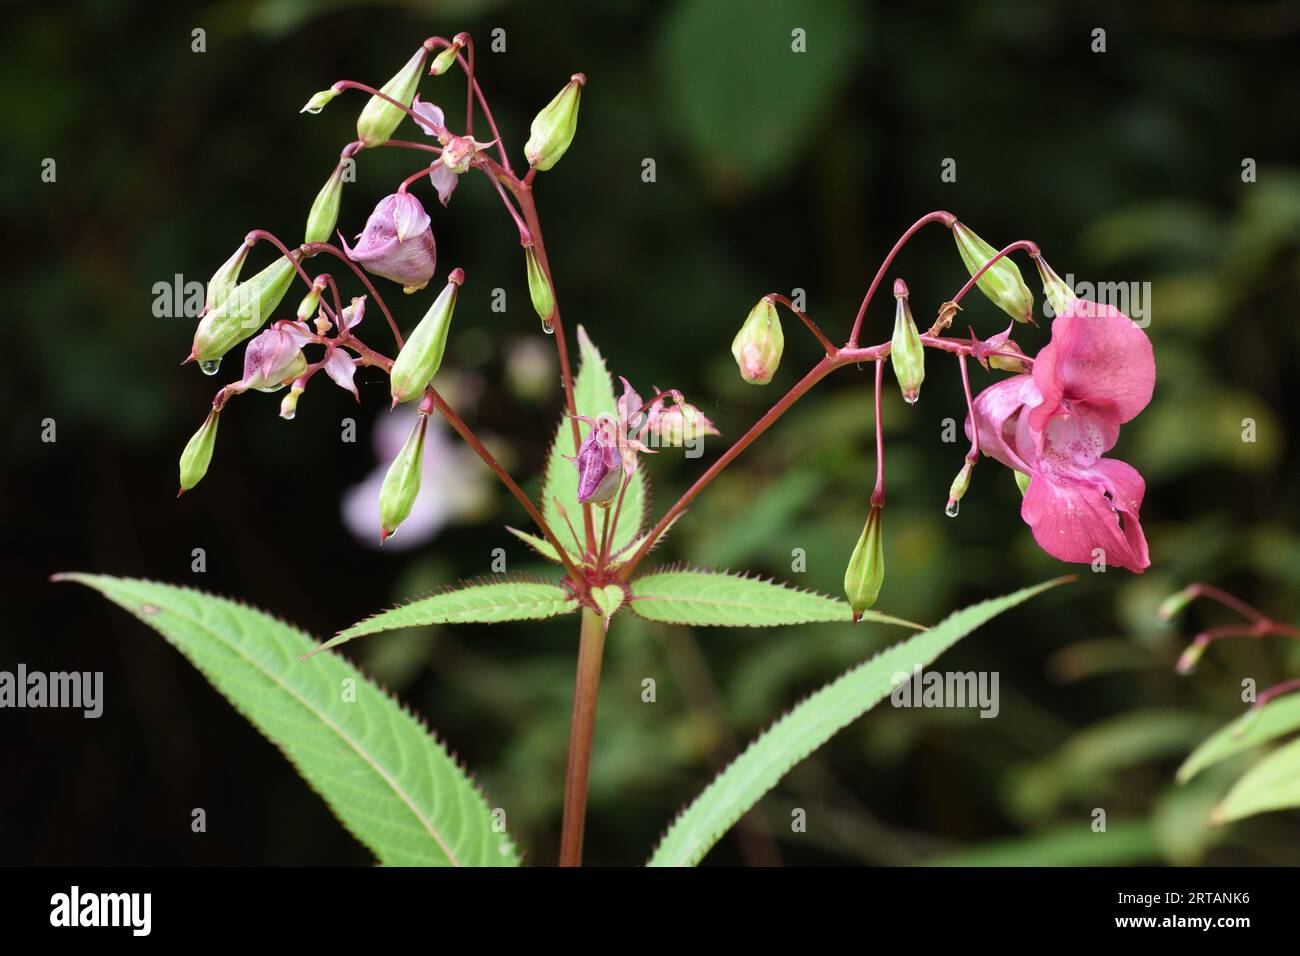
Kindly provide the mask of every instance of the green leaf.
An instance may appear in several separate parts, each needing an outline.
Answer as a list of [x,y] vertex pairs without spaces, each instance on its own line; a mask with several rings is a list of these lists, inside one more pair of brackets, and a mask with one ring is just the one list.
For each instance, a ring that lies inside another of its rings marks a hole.
[[84,574],[57,575],[93,588],[149,625],[180,651],[238,711],[283,752],[308,784],[324,799],[345,826],[386,865],[517,865],[519,861],[509,836],[494,831],[491,808],[475,785],[421,722],[337,654],[324,654],[305,664],[297,660],[317,646],[312,638],[291,626],[241,604],[188,589],[145,581]]
[[1061,578],[959,610],[934,627],[893,646],[851,670],[808,697],[770,727],[733,761],[672,824],[648,864],[652,866],[695,866],[732,825],[773,788],[790,769],[889,694],[896,674],[910,674],[915,667],[928,665],[961,638],[1004,611],[1071,578]]
[[611,584],[601,587],[592,587],[589,592],[592,599],[600,610],[607,629],[611,617],[626,602],[626,593],[620,584]]
[[1211,814],[1211,821],[1218,824],[1233,821],[1268,811],[1300,807],[1300,739],[1292,741],[1269,754],[1252,767],[1241,777]]
[[391,630],[437,624],[474,623],[497,623],[507,621],[545,619],[578,610],[578,602],[571,593],[558,585],[541,581],[514,579],[503,579],[484,582],[476,582],[449,589],[376,614],[346,629],[316,650],[325,650],[359,637]]
[[[542,485],[542,511],[547,524],[554,530],[557,538],[576,560],[579,556],[572,546],[561,507],[579,536],[583,536],[582,507],[577,500],[578,473],[573,462],[563,456],[576,456],[571,421],[566,417],[561,420],[549,453]],[[594,418],[602,413],[617,414],[615,387],[602,356],[591,341],[583,327],[579,325],[577,332],[580,362],[574,386],[575,404],[579,415]],[[644,525],[648,503],[648,486],[643,467],[639,465],[629,480],[618,524],[611,534],[611,551],[617,551],[633,541]],[[596,535],[600,535],[605,511],[593,508]],[[579,432],[584,440],[591,426],[579,421]]]
[[[852,623],[852,610],[846,601],[776,583],[726,572],[670,566],[652,571],[632,581],[632,609],[639,617],[664,623],[703,626],[759,627],[824,622]],[[919,629],[921,625],[869,610],[861,616],[864,621],[900,625]]]
[[[543,537],[531,534],[506,525],[506,530],[525,543],[542,556],[556,563],[562,563],[560,556],[554,547]],[[561,533],[557,530],[557,534]]]
[[1225,759],[1300,729],[1300,695],[1292,694],[1267,702],[1263,707],[1251,710],[1222,728],[1198,746],[1177,771],[1177,780],[1183,784],[1206,767]]
[[1160,861],[1161,847],[1153,825],[1145,820],[1111,820],[1106,831],[1100,833],[1092,831],[1089,817],[1079,822],[1026,835],[980,843],[923,860],[923,865],[941,867],[1125,866],[1154,863]]

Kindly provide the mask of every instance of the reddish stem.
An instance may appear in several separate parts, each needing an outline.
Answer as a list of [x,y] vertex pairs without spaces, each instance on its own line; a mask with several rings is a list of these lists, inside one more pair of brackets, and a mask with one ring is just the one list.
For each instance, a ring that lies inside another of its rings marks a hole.
[[861,304],[853,324],[847,347],[856,349],[866,311],[890,264],[905,245],[922,227],[932,222],[943,222],[949,229],[957,221],[956,217],[944,210],[937,210],[920,218],[899,238],[880,266]]
[[788,297],[777,293],[769,293],[767,297],[783,305],[800,318],[817,339],[829,356],[835,355],[837,349],[823,333],[813,320],[802,311],[796,308]]

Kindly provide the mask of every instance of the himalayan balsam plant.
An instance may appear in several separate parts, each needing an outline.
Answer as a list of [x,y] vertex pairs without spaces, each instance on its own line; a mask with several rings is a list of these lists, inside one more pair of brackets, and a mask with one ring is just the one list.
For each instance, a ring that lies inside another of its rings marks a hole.
[[[474,42],[465,33],[427,39],[382,88],[343,80],[312,96],[303,111],[315,114],[349,90],[367,95],[350,142],[310,208],[302,243],[292,246],[265,229],[252,230],[212,278],[188,359],[210,375],[245,340],[240,378],[217,391],[211,410],[179,459],[182,495],[200,482],[212,462],[220,418],[228,402],[249,391],[284,392],[279,415],[292,420],[306,388],[324,376],[354,395],[357,368],[387,373],[393,405],[416,402],[416,424],[389,469],[379,495],[380,539],[399,531],[419,494],[427,417],[440,414],[506,487],[535,527],[511,533],[559,568],[554,581],[498,576],[452,587],[356,623],[322,645],[264,613],[186,589],[100,576],[70,575],[132,611],[176,645],[291,761],[380,862],[399,864],[512,864],[520,861],[501,807],[493,807],[439,742],[333,649],[358,637],[418,625],[535,620],[576,613],[580,622],[559,863],[579,865],[602,659],[612,623],[624,611],[667,625],[751,627],[863,621],[918,631],[825,686],[779,719],[670,824],[650,863],[691,866],[795,764],[890,693],[892,676],[925,665],[978,625],[1058,582],[1052,581],[967,608],[926,629],[872,609],[885,583],[883,548],[886,473],[881,416],[886,363],[908,403],[920,398],[930,353],[955,367],[964,388],[969,446],[949,490],[946,512],[956,517],[982,452],[1012,470],[1023,491],[1022,515],[1042,549],[1065,562],[1108,563],[1140,572],[1150,563],[1139,517],[1145,483],[1134,467],[1102,456],[1151,398],[1155,368],[1146,335],[1117,310],[1075,297],[1028,239],[994,249],[948,211],[930,212],[907,229],[879,265],[842,347],[784,295],[766,294],[753,306],[730,345],[742,378],[760,387],[777,377],[784,346],[783,309],[815,337],[824,354],[655,521],[647,521],[648,463],[664,450],[697,446],[720,431],[679,389],[647,393],[610,374],[600,352],[580,325],[571,353],[535,197],[538,175],[553,169],[573,142],[586,78],[576,73],[534,118],[523,151],[528,171],[518,174],[475,74]],[[683,565],[646,569],[646,558],[711,482],[821,380],[844,366],[873,370],[876,471],[860,538],[845,541],[844,600],[753,577]],[[545,466],[539,502],[533,502],[435,387],[466,274],[451,268],[416,325],[403,331],[378,288],[386,280],[414,296],[435,280],[439,258],[431,215],[414,190],[426,180],[444,207],[466,177],[480,177],[497,196],[518,241],[533,307],[557,350],[565,407]],[[895,280],[893,336],[875,345],[860,345],[867,310],[895,257],[918,231],[933,223],[949,229],[969,276],[923,333],[914,318],[912,292]],[[378,202],[351,244],[336,229],[342,190],[360,156],[380,148],[422,155],[419,166]],[[1054,316],[1050,342],[1032,358],[1011,336],[1033,321],[1034,299],[1011,255],[1033,258]],[[1006,328],[984,339],[948,334],[966,296],[976,287],[1010,318]],[[464,124],[454,132],[444,111],[416,93],[423,73],[439,77],[458,67],[466,77]],[[394,341],[392,356],[362,341],[377,309]],[[278,254],[262,271],[241,280],[248,255],[263,244]],[[973,397],[971,363],[1009,375]],[[294,314],[269,322],[296,282],[304,292]],[[345,299],[342,285],[355,282],[361,294]],[[408,119],[411,138],[394,138]]]

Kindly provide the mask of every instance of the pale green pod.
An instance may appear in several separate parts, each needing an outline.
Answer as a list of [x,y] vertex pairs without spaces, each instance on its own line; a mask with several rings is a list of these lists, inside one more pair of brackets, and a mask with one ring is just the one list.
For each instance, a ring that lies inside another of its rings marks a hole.
[[304,236],[304,243],[317,243],[329,241],[337,224],[340,206],[344,171],[347,163],[341,161],[316,196],[308,215]]
[[[357,127],[358,138],[368,147],[380,146],[388,140],[406,115],[405,111],[381,97],[372,95],[358,118]],[[411,105],[428,52],[422,46],[392,79],[390,79],[379,91],[407,107]]]
[[525,155],[531,167],[544,171],[551,169],[566,152],[575,135],[581,92],[586,80],[585,75],[579,73],[572,76],[570,81],[534,118],[530,127],[530,136],[525,146]]
[[460,43],[454,42],[435,56],[431,63],[429,73],[432,77],[441,75],[451,68],[460,52],[461,48]]
[[1069,303],[1077,297],[1069,285],[1059,277],[1041,255],[1034,258],[1043,286],[1045,295],[1055,316],[1062,314],[1067,310]]
[[769,383],[777,370],[783,351],[783,332],[776,306],[771,297],[765,296],[751,310],[741,328],[733,340],[731,350],[744,380],[752,384],[764,385]]
[[552,287],[538,259],[533,246],[529,245],[525,247],[527,278],[531,301],[544,326],[550,321],[555,309],[555,301]]
[[884,569],[882,522],[882,509],[873,505],[846,569],[844,583],[846,597],[852,608],[855,621],[876,602],[883,583]]
[[454,274],[404,344],[390,371],[390,388],[394,405],[418,398],[437,373],[443,357],[456,301],[459,285]]
[[235,252],[214,274],[207,285],[205,305],[205,313],[217,308],[237,286],[240,274],[250,248],[245,241]]
[[[987,269],[977,282],[978,287],[991,301],[1018,322],[1031,322],[1033,313],[1033,296],[1024,281],[1016,264],[1004,256]],[[995,257],[999,250],[992,247],[962,223],[954,222],[953,233],[960,255],[970,274],[975,275],[987,262]]]
[[925,376],[925,351],[919,331],[911,314],[906,288],[899,279],[895,286],[896,306],[896,320],[891,340],[890,361],[904,400],[911,405],[919,399],[919,392]]
[[427,422],[427,416],[420,414],[408,438],[388,469],[380,491],[379,505],[381,521],[381,541],[387,539],[410,514],[419,493],[422,473],[422,460]]
[[196,486],[206,474],[213,455],[218,428],[220,411],[213,409],[209,414],[200,428],[189,440],[182,453],[179,464],[180,495]]
[[252,335],[263,325],[286,294],[295,276],[295,261],[287,257],[281,257],[260,272],[236,286],[221,304],[205,315],[198,325],[193,344],[192,358],[203,363],[219,359],[232,348]]

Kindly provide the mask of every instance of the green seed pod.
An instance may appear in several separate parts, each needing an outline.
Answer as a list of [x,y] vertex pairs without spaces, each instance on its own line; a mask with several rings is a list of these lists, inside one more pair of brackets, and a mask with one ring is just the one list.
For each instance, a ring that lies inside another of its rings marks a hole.
[[774,301],[765,295],[751,310],[741,328],[733,340],[731,350],[744,380],[754,385],[764,385],[769,383],[777,370],[783,351],[783,331]]
[[[368,147],[380,146],[388,140],[406,115],[405,111],[381,97],[372,95],[358,118],[357,127],[358,138]],[[406,107],[410,106],[419,81],[427,53],[422,46],[392,79],[383,86],[380,91]]]
[[320,91],[313,95],[300,111],[314,115],[318,114],[323,110],[326,105],[339,95],[339,91],[332,88]]
[[455,269],[451,274],[448,282],[403,346],[390,371],[390,388],[394,406],[419,397],[438,371],[442,360],[459,287],[465,278],[461,269]]
[[[1019,268],[1008,257],[1001,257],[978,280],[977,285],[990,300],[1018,322],[1031,322],[1033,313],[1033,297],[1022,277]],[[975,275],[998,251],[960,222],[955,222],[952,228],[955,240],[962,259],[971,275]]]
[[239,276],[250,247],[245,241],[235,252],[213,275],[208,284],[205,305],[205,313],[217,308],[237,286]]
[[970,480],[973,469],[973,462],[967,460],[950,486],[948,501],[945,508],[945,513],[950,517],[956,517],[959,512],[959,503],[969,489]]
[[549,331],[549,325],[555,310],[555,301],[552,287],[538,259],[533,245],[529,244],[525,248],[527,278],[531,301],[542,323],[545,330]]
[[295,276],[296,253],[293,261],[283,256],[249,279],[237,285],[218,306],[204,316],[197,328],[191,357],[201,362],[209,362],[220,359],[233,347],[251,336],[260,328],[278,305],[290,287]]
[[894,373],[905,401],[913,405],[919,398],[919,391],[925,376],[925,352],[920,335],[912,316],[908,302],[908,289],[903,280],[897,279],[894,286],[894,294],[896,298],[896,319],[891,341],[890,359]]
[[1162,621],[1169,621],[1180,613],[1197,596],[1195,591],[1190,586],[1174,593],[1163,600],[1157,610],[1157,616]]
[[411,512],[420,490],[425,433],[427,424],[427,415],[420,414],[406,442],[390,466],[381,488],[379,502],[381,521],[381,543],[394,533]]
[[1040,254],[1035,259],[1036,264],[1045,293],[1054,315],[1059,315],[1066,311],[1070,302],[1076,298],[1075,294],[1068,284],[1057,275]]
[[875,604],[883,583],[884,573],[882,526],[882,508],[872,506],[860,537],[853,552],[846,570],[844,582],[846,596],[852,608],[854,621],[859,620],[863,612]]
[[181,455],[179,465],[180,490],[178,497],[198,484],[206,473],[210,464],[215,445],[220,413],[217,409],[212,409],[201,428],[191,437]]
[[346,167],[346,161],[340,161],[315,198],[307,219],[304,237],[304,242],[311,243],[326,242],[330,240],[338,220],[344,171]]
[[296,311],[296,318],[302,322],[310,321],[318,309],[320,298],[325,288],[326,284],[323,277],[318,277],[313,283],[309,291],[301,301]]
[[581,92],[586,80],[585,74],[573,74],[569,83],[534,118],[530,127],[530,137],[525,146],[525,156],[531,166],[543,171],[551,169],[565,153],[575,135]]

